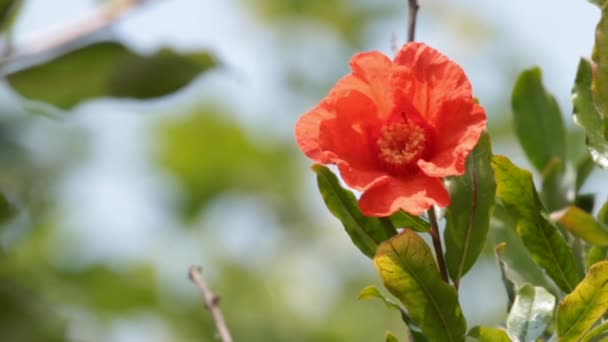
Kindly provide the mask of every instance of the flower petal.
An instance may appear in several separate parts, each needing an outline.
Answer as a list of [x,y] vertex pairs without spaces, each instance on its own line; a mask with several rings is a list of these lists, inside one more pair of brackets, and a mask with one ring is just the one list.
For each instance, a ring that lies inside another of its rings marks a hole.
[[393,88],[390,81],[392,73],[393,65],[392,61],[385,55],[377,51],[357,53],[352,59],[350,63],[353,76],[362,80],[369,85],[370,97],[376,104],[378,109],[378,114],[381,118],[385,118],[389,115],[394,106],[392,101],[393,97]]
[[418,165],[426,175],[433,177],[443,177],[464,174],[466,167],[466,159],[477,143],[486,125],[487,117],[484,108],[470,100],[461,98],[457,98],[444,103],[440,111],[436,125],[435,152],[430,161],[419,160]]
[[429,177],[420,172],[409,179],[405,179],[392,177],[388,180],[368,189],[361,197],[358,204],[365,215],[382,217],[389,216],[400,209],[413,215],[420,215],[434,205],[445,207],[450,204],[450,197],[441,179]]
[[414,84],[412,88],[402,94],[413,100],[413,104],[417,109],[420,114],[424,116],[432,126],[436,120],[442,103],[447,99],[457,97],[472,97],[472,87],[462,68],[456,63],[436,50],[422,43],[415,42],[404,45],[394,60],[396,64],[405,66],[410,70]]

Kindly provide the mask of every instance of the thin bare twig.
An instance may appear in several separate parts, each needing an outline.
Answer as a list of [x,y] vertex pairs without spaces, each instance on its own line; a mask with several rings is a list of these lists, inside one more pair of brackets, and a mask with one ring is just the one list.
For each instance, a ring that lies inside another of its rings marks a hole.
[[419,5],[418,0],[408,0],[409,4],[409,9],[408,32],[408,42],[413,42],[415,39],[415,35],[417,19],[417,15],[419,7]]
[[58,31],[49,33],[37,39],[22,46],[14,47],[13,53],[6,59],[15,60],[24,56],[33,55],[62,46],[81,38],[96,32],[114,23],[124,15],[136,8],[150,1],[148,0],[117,0],[101,6],[90,15]]
[[442,278],[446,283],[449,283],[449,280],[446,266],[443,253],[438,224],[436,216],[433,207],[427,211],[429,220],[431,224],[431,228],[430,235],[431,235],[438,265]]
[[219,306],[219,297],[212,292],[202,276],[202,268],[198,266],[191,266],[188,275],[190,280],[194,282],[200,290],[203,296],[204,301],[212,316],[217,330],[222,342],[232,342],[233,340],[227,326],[222,312]]

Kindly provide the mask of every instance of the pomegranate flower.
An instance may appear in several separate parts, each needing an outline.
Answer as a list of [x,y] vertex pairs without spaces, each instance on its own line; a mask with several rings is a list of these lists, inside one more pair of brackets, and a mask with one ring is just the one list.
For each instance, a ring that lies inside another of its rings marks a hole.
[[337,165],[346,184],[352,188],[364,192],[358,202],[362,212],[369,216],[388,216],[400,209],[417,216],[434,205],[445,207],[450,204],[450,197],[443,183],[444,177],[464,174],[467,157],[478,141],[487,121],[485,110],[474,99],[470,82],[460,66],[429,46],[416,42],[404,45],[393,61],[381,53],[375,51],[356,54],[350,62],[352,73],[341,79],[322,102],[298,120],[295,131],[297,142],[305,154],[317,163]]

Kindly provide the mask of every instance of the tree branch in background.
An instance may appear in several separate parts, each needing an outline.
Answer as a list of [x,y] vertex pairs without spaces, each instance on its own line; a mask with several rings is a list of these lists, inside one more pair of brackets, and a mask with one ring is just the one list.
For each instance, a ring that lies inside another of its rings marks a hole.
[[415,35],[417,19],[417,15],[419,7],[419,5],[418,0],[408,0],[409,4],[409,9],[408,32],[408,42],[413,42],[415,39]]
[[202,276],[202,268],[198,266],[191,266],[188,274],[191,281],[193,281],[201,291],[205,303],[212,315],[217,330],[222,342],[232,342],[233,340],[227,326],[222,312],[219,306],[219,297],[212,292]]
[[142,5],[152,2],[154,0],[117,0],[101,6],[90,15],[58,31],[47,34],[23,46],[14,46],[11,54],[6,58],[10,60],[15,60],[21,57],[41,53],[45,51],[57,48],[96,32],[109,26],[129,12]]

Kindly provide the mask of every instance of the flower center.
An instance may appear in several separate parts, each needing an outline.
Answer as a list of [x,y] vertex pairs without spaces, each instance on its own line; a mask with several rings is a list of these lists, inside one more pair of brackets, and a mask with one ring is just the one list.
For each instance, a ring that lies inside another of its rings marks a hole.
[[415,162],[426,154],[430,142],[427,138],[425,130],[421,127],[412,123],[404,122],[397,122],[385,126],[381,131],[376,141],[378,159],[388,173],[397,175],[401,175],[409,173],[413,171],[415,166]]

